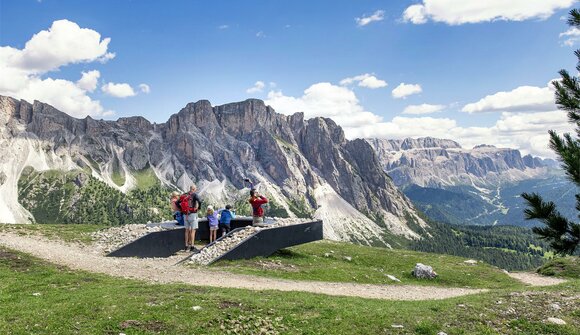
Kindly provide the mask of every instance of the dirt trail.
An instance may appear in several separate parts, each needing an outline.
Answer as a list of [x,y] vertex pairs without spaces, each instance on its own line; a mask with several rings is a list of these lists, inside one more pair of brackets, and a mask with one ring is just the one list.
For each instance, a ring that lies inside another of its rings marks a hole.
[[380,285],[286,280],[228,273],[174,265],[180,259],[176,257],[143,259],[133,258],[109,258],[90,248],[83,246],[67,244],[40,237],[28,237],[6,232],[0,234],[0,245],[23,252],[31,254],[39,258],[74,269],[106,274],[119,277],[137,279],[153,283],[184,283],[193,285],[261,290],[298,291],[330,295],[395,300],[424,300],[441,299],[478,293],[485,291],[480,289],[450,288],[406,285]]
[[531,286],[548,286],[557,285],[566,282],[566,280],[558,278],[542,276],[538,274],[534,273],[522,272],[517,272],[511,273],[511,272],[507,274],[511,277]]

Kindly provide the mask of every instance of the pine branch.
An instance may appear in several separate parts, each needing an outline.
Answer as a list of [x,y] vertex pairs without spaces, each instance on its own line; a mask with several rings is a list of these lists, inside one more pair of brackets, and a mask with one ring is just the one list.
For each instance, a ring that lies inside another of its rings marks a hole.
[[567,21],[567,24],[573,27],[580,27],[580,11],[577,9],[572,9],[569,13],[569,17]]

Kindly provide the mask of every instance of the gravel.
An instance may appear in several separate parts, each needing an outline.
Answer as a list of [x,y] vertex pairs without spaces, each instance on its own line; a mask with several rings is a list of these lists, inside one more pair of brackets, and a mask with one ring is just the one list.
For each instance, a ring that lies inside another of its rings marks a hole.
[[165,230],[165,228],[158,226],[149,226],[145,224],[130,224],[126,225],[108,228],[92,233],[91,236],[94,240],[93,247],[101,253],[109,253],[137,239],[150,233],[158,231]]
[[290,219],[276,219],[276,223],[261,227],[256,227],[248,226],[243,229],[232,234],[214,243],[214,244],[204,248],[198,253],[192,255],[189,263],[201,265],[208,265],[213,261],[234,248],[247,238],[262,230],[308,222],[311,220],[297,219],[292,218]]

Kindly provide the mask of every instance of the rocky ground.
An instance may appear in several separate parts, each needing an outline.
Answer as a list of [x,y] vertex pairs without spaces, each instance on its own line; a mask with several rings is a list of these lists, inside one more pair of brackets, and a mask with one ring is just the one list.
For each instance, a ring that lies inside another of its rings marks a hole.
[[255,233],[261,230],[302,223],[312,221],[308,220],[295,218],[284,218],[286,219],[276,218],[274,224],[270,224],[264,227],[255,227],[249,226],[242,230],[235,232],[230,236],[224,238],[207,247],[203,248],[200,253],[192,255],[190,263],[202,265],[207,265],[236,246],[241,242]]
[[150,233],[167,229],[160,226],[149,226],[145,224],[129,224],[131,225],[126,225],[108,228],[92,233],[91,236],[94,240],[93,247],[100,252],[105,254],[113,251],[137,239]]

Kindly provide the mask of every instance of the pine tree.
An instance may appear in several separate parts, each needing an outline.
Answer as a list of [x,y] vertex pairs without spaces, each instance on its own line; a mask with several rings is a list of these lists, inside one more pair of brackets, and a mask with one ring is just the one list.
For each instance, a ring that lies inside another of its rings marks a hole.
[[[565,70],[560,70],[561,80],[552,83],[555,89],[556,103],[559,109],[567,111],[568,119],[575,127],[576,136],[566,133],[561,137],[553,130],[549,130],[550,142],[550,147],[557,155],[568,178],[579,187],[580,185],[580,77],[572,76]],[[522,197],[527,201],[528,207],[524,212],[526,220],[538,219],[546,225],[539,227],[534,227],[533,231],[543,239],[549,241],[551,247],[559,254],[572,254],[578,249],[580,242],[580,224],[572,222],[558,212],[555,205],[552,201],[545,202],[539,194],[533,193],[523,193]],[[580,28],[580,10],[574,9],[569,12],[568,25],[575,28]],[[575,69],[580,73],[580,49],[574,52],[579,62]],[[576,209],[580,213],[580,194],[576,193]]]

